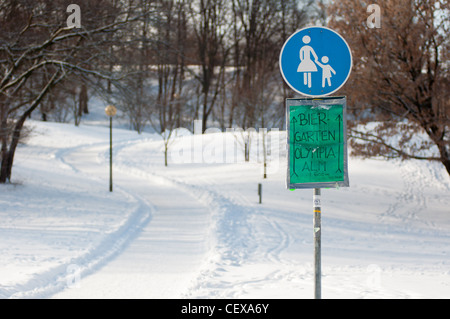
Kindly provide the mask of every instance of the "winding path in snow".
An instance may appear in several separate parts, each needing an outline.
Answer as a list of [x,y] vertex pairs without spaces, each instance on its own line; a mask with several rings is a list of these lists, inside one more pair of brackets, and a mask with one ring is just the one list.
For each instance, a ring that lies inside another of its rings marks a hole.
[[[112,214],[114,219],[102,219],[92,215],[94,236],[79,239],[74,235],[68,243],[79,242],[77,259],[60,259],[42,272],[33,272],[33,277],[22,286],[17,284],[0,291],[1,297],[24,298],[237,298],[312,297],[311,230],[312,220],[309,213],[301,213],[300,206],[310,212],[310,197],[279,191],[280,183],[265,184],[265,194],[272,190],[271,201],[267,196],[262,206],[251,200],[254,193],[254,178],[247,165],[217,166],[174,165],[166,170],[162,165],[161,142],[154,137],[137,136],[123,132],[114,144],[114,194],[107,193],[108,179],[109,144],[103,138],[105,131],[102,127],[60,136],[60,142],[53,145],[50,139],[36,142],[29,151],[33,164],[45,162],[44,168],[32,177],[41,178],[50,172],[56,184],[65,186],[66,192],[52,194],[53,198],[62,195],[61,206],[65,209],[64,199],[72,194],[66,191],[77,188],[70,204],[77,205],[77,190],[90,183],[96,191],[90,199],[98,200],[113,199],[106,207],[112,210],[122,203]],[[353,175],[356,186],[335,195],[329,192],[327,207],[331,207],[324,218],[327,229],[324,253],[324,297],[412,298],[420,296],[446,296],[448,292],[448,219],[442,214],[431,215],[433,207],[445,211],[450,185],[440,181],[439,173],[425,165],[417,171],[415,162],[392,171],[392,164],[371,162],[370,169],[390,178],[380,179],[366,172],[368,165],[357,165]],[[68,288],[68,267],[72,264],[82,270],[81,279]],[[83,208],[88,213],[101,211],[98,215],[109,215],[108,211],[94,201],[93,209]],[[70,258],[69,245],[59,245]],[[387,166],[386,170],[376,171],[372,165]],[[385,179],[395,184],[385,187]],[[44,183],[34,183],[33,191]],[[295,207],[287,205],[288,201],[295,201]],[[55,185],[46,189],[59,190]]]
[[[158,141],[142,140],[122,144],[116,148],[116,166],[120,170],[148,180],[158,181],[189,194],[210,210],[210,224],[211,230],[209,254],[182,297],[193,298],[209,298],[213,296],[220,298],[238,298],[246,294],[250,290],[259,289],[266,281],[276,282],[282,277],[289,277],[294,269],[289,268],[288,273],[278,267],[282,264],[286,267],[281,255],[291,243],[291,239],[287,232],[274,220],[263,216],[259,210],[257,204],[251,202],[239,192],[231,190],[224,191],[220,186],[220,181],[214,180],[207,172],[187,171],[182,170],[183,165],[177,168],[172,167],[169,173],[161,171],[159,162],[146,165],[142,158],[142,154],[146,154],[154,160],[158,152]],[[244,272],[249,271],[247,266],[253,267],[255,261],[263,265],[256,274],[249,276]],[[261,229],[254,227],[262,222],[255,220],[263,218],[263,225]],[[243,274],[239,274],[240,269],[244,270]],[[266,236],[271,236],[269,243]]]
[[[151,210],[151,218],[145,223],[132,241],[119,252],[116,257],[94,273],[84,277],[74,286],[54,295],[53,298],[175,298],[184,294],[197,274],[209,251],[208,243],[210,224],[210,213],[208,209],[191,196],[162,179],[149,179],[146,175],[139,176],[133,168],[116,165],[114,171],[114,187],[130,194],[149,204],[146,209]],[[65,152],[62,159],[65,163],[85,175],[108,180],[107,157],[108,145],[82,146],[69,152]],[[118,151],[130,141],[116,144]]]
[[[115,185],[153,204],[154,210],[151,220],[131,243],[117,258],[92,275],[81,280],[79,289],[70,289],[53,297],[73,298],[175,298],[179,297],[198,298],[236,298],[254,294],[265,297],[284,295],[290,289],[296,292],[287,294],[309,297],[312,283],[312,269],[308,263],[295,262],[285,258],[285,252],[292,246],[299,245],[299,238],[295,238],[284,215],[274,216],[261,211],[237,191],[229,188],[225,193],[217,188],[219,182],[204,176],[195,175],[194,170],[185,176],[160,172],[157,165],[146,165],[142,158],[142,151],[154,160],[159,149],[156,141],[142,139],[120,143],[115,148]],[[385,285],[379,286],[367,285],[368,273],[365,265],[353,267],[332,266],[325,269],[330,276],[324,278],[324,283],[331,278],[329,294],[338,296],[354,291],[357,296],[384,296],[400,298],[416,296],[415,292]],[[107,172],[104,168],[107,158],[107,149],[104,145],[84,147],[64,156],[64,161],[86,174],[107,179]],[[395,209],[402,203],[412,201],[418,207],[403,218],[404,222],[414,220],[419,211],[427,208],[427,203],[421,192],[416,192],[414,188],[422,190],[425,185],[414,185],[412,176],[406,168],[401,174],[406,186],[396,197],[381,218],[398,218]],[[336,221],[331,227],[340,231],[348,229]],[[372,225],[363,222],[364,229]]]

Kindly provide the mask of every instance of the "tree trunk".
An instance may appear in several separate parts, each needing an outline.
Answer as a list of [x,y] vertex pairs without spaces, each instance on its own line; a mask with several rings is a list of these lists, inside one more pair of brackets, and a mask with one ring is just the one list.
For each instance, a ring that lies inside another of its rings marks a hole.
[[445,143],[443,141],[440,143],[436,143],[438,147],[440,153],[441,163],[443,164],[447,171],[450,177],[450,153],[447,151]]
[[[21,131],[26,120],[37,107],[48,92],[52,86],[54,86],[58,81],[62,79],[62,76],[57,79],[57,77],[59,74],[59,70],[54,73],[52,77],[36,98],[31,104],[29,108],[21,115],[19,119],[16,123],[13,130],[10,145],[8,150],[5,140],[8,137],[3,137],[2,146],[2,159],[0,173],[0,183],[5,183],[10,182],[11,178],[12,169],[15,152],[20,139]],[[6,127],[4,123],[2,123],[2,127]]]
[[0,183],[4,184],[5,183],[9,183],[11,179],[12,165],[13,162],[14,152],[8,151],[3,154],[1,171],[0,174]]
[[168,149],[166,145],[165,150],[165,165],[167,168],[168,164]]
[[249,162],[250,158],[249,160],[250,154],[250,147],[249,143],[250,145],[249,139],[246,138],[244,142],[244,152],[245,162]]
[[7,144],[9,132],[8,133],[7,121],[5,113],[5,109],[4,105],[0,105],[3,107],[0,109],[1,113],[1,120],[2,118],[0,130],[1,145],[1,149],[0,153],[1,155],[0,170],[0,183],[5,183],[6,181],[6,170],[7,164],[6,162],[8,157],[8,153]]
[[2,146],[1,151],[2,159],[1,157],[0,176],[0,183],[6,183],[7,181],[7,169],[8,163],[9,153],[7,149],[7,144],[6,137],[3,137],[2,140]]
[[82,114],[82,113],[87,114],[89,114],[88,105],[88,97],[87,88],[85,84],[83,82],[79,95],[79,115],[81,118]]
[[[438,148],[440,157],[440,162],[444,165],[450,177],[450,153],[447,147],[447,143],[444,138],[445,136],[445,126],[440,126],[433,124],[431,126],[423,125],[422,126],[425,130],[428,136]],[[434,118],[431,115],[430,118]]]
[[266,179],[267,177],[267,158],[266,141],[266,136],[267,132],[265,128],[263,128],[262,131],[263,137],[262,135],[263,151],[263,160],[264,164],[263,178]]
[[442,163],[445,167],[450,177],[450,159],[448,158],[446,159],[442,159],[441,161]]
[[20,138],[20,134],[23,127],[25,121],[29,113],[25,113],[17,122],[14,128],[12,137],[10,145],[8,150],[6,149],[6,145],[2,145],[2,159],[0,175],[0,183],[9,183],[11,179],[12,168],[13,164],[14,156]]

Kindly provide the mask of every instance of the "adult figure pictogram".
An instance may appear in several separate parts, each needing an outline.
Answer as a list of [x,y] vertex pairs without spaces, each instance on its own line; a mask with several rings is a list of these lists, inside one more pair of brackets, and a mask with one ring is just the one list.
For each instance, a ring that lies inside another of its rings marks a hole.
[[315,60],[319,60],[317,55],[312,47],[308,45],[311,41],[311,39],[307,34],[301,39],[305,45],[301,48],[299,53],[300,59],[300,63],[296,72],[300,72],[304,73],[304,84],[311,88],[312,83],[311,78],[311,72],[317,72],[317,67],[311,58],[312,54]]

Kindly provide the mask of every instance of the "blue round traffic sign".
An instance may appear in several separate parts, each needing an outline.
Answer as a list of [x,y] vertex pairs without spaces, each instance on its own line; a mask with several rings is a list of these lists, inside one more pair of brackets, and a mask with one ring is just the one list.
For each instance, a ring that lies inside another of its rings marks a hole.
[[352,58],[351,51],[349,46],[343,37],[333,30],[325,27],[314,26],[299,30],[290,36],[281,50],[279,63],[281,73],[286,83],[296,92],[306,96],[315,97],[330,95],[340,89],[345,83],[350,76],[352,65]]

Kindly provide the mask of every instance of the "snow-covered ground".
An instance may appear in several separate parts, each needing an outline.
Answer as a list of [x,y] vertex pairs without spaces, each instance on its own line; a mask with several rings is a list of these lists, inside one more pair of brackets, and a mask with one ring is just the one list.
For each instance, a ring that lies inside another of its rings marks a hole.
[[[262,162],[244,163],[239,145],[234,156],[227,157],[220,152],[232,149],[237,140],[233,134],[190,135],[177,138],[173,145],[168,167],[164,167],[163,143],[159,135],[147,133],[139,134],[123,129],[114,128],[114,192],[109,192],[109,128],[101,122],[87,123],[78,126],[30,121],[34,135],[17,150],[12,185],[0,185],[0,298],[313,298],[313,259],[312,190],[288,191],[285,186],[286,170],[284,132],[280,132],[278,144],[273,142],[268,178],[262,179]],[[450,179],[442,166],[437,163],[349,159],[350,188],[322,189],[322,298],[450,298]],[[258,182],[263,184],[262,204],[258,204]]]

